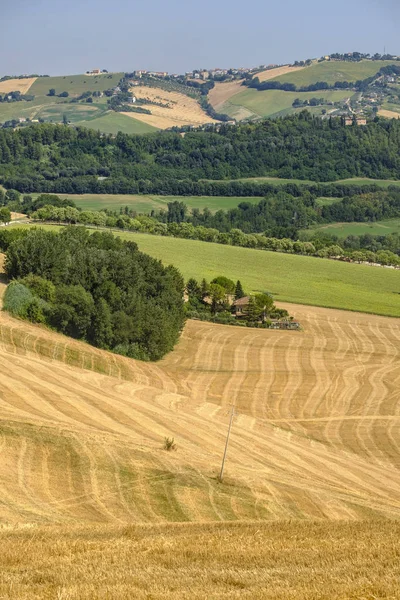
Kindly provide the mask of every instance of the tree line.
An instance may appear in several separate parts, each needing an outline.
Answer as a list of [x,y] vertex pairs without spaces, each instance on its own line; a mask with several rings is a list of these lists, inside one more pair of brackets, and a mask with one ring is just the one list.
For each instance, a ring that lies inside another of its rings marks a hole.
[[[217,243],[227,245],[319,257],[396,266],[400,266],[400,236],[394,234],[388,247],[381,245],[375,248],[376,251],[355,249],[350,245],[344,249],[338,240],[323,236],[310,240],[268,237],[267,232],[261,233],[246,233],[237,228],[233,228],[228,232],[221,232],[217,229],[200,225],[196,226],[186,221],[164,223],[147,215],[138,215],[134,217],[124,214],[113,216],[102,211],[81,211],[72,207],[54,207],[49,204],[32,213],[31,218],[38,221],[72,224],[92,225],[98,227],[106,227],[137,232]],[[9,231],[0,232],[0,248],[3,238],[7,242]]]
[[94,232],[91,236],[86,228],[69,227],[56,234],[43,229],[23,230],[11,229],[0,231],[0,246],[6,249],[5,271],[11,280],[4,297],[4,307],[13,314],[37,323],[42,323],[74,338],[84,340],[98,347],[131,357],[146,360],[158,360],[173,348],[178,339],[184,323],[183,291],[184,285],[181,275],[173,266],[165,267],[158,261],[138,251],[137,245],[132,242],[125,242],[107,232]]
[[323,121],[305,112],[280,119],[233,126],[220,125],[219,130],[187,132],[184,137],[177,133],[168,131],[138,136],[119,133],[115,136],[102,134],[91,130],[46,124],[31,125],[18,130],[0,129],[0,180],[3,186],[24,192],[81,193],[150,193],[157,181],[158,193],[167,193],[174,187],[191,187],[177,182],[199,182],[199,192],[205,180],[232,180],[242,178],[267,176],[291,179],[305,179],[319,182],[358,177],[389,179],[400,178],[400,121],[378,119],[362,128],[345,127],[336,119]]

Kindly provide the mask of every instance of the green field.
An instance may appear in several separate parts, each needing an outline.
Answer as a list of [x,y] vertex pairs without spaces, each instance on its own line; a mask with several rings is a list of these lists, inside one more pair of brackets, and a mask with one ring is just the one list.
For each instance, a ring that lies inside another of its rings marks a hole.
[[325,61],[314,64],[301,70],[276,77],[271,81],[277,81],[293,83],[299,87],[309,85],[320,81],[324,81],[332,85],[337,81],[341,81],[356,82],[354,81],[365,79],[374,75],[384,66],[397,63],[394,61],[374,61],[364,60],[359,62],[335,61]]
[[203,277],[209,279],[222,274],[235,280],[240,279],[247,291],[267,291],[272,293],[276,300],[335,308],[339,308],[400,317],[400,273],[396,270],[345,263],[326,259],[290,255],[174,238],[153,236],[144,234],[121,233],[119,237],[136,241],[142,251],[162,260],[166,264],[172,264],[178,267],[186,279],[194,277],[200,281]]
[[331,197],[321,197],[316,199],[316,202],[318,206],[329,206],[341,200],[341,198]]
[[80,126],[98,130],[104,133],[116,134],[120,131],[127,134],[143,134],[156,132],[158,130],[152,126],[133,118],[117,112],[110,111],[95,119],[77,121],[73,124]]
[[[119,211],[120,208],[128,206],[132,210],[142,213],[150,213],[152,209],[158,211],[162,209],[167,210],[167,203],[175,201],[184,202],[190,209],[197,208],[202,209],[208,207],[213,213],[221,209],[226,210],[237,207],[239,203],[244,202],[257,203],[263,198],[259,197],[219,197],[197,196],[171,196],[149,195],[123,195],[101,194],[85,194],[81,195],[67,194],[60,194],[60,198],[69,198],[75,202],[78,207],[84,210],[102,210],[109,209]],[[36,193],[31,195],[35,198],[41,194]]]
[[400,218],[395,218],[393,219],[384,220],[371,223],[362,223],[358,222],[344,223],[338,223],[330,224],[315,228],[311,231],[321,231],[328,234],[335,235],[341,238],[347,237],[349,235],[361,235],[365,234],[378,235],[387,235],[393,233],[400,233]]
[[[259,91],[255,89],[248,89],[231,97],[228,102],[224,103],[220,110],[227,113],[233,118],[243,119],[243,109],[252,114],[254,118],[261,117],[269,117],[286,114],[297,111],[292,106],[293,101],[299,97],[299,92],[287,92],[280,90],[273,90]],[[301,99],[324,98],[326,102],[338,102],[352,96],[353,92],[347,90],[331,91],[306,92],[301,94]],[[323,107],[316,107],[317,111],[321,111]]]
[[79,96],[86,91],[103,91],[115,87],[118,83],[123,75],[122,71],[121,73],[116,73],[104,74],[96,76],[78,75],[72,75],[53,77],[42,77],[37,79],[30,88],[28,93],[36,96],[46,96],[51,88],[55,89],[56,94],[66,91],[73,97]]
[[[270,183],[274,185],[296,184],[301,185],[312,185],[316,183],[320,185],[340,184],[349,185],[356,185],[360,186],[365,185],[374,184],[383,188],[386,188],[392,185],[400,186],[400,180],[384,180],[365,178],[355,178],[339,180],[331,182],[317,182],[309,180],[288,179],[264,176],[266,177],[255,177],[238,179],[238,181],[243,181],[257,183]],[[209,180],[213,182],[217,180]]]
[[[267,291],[273,294],[276,301],[282,301],[391,316],[400,317],[400,276],[398,270],[346,263],[332,260],[263,251],[190,240],[125,232],[114,233],[123,239],[136,241],[140,250],[161,260],[165,265],[172,264],[178,268],[186,279],[193,277],[200,280],[204,277],[209,280],[221,274],[235,280],[240,279],[247,292]],[[49,229],[56,230],[61,228],[56,226],[44,226]]]

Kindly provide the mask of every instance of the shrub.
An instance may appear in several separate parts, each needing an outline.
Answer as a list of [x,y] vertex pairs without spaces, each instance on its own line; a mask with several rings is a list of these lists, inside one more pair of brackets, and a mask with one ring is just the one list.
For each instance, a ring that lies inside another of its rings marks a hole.
[[34,299],[32,292],[24,285],[17,281],[13,281],[8,286],[4,295],[3,303],[4,309],[11,313],[12,315],[24,318],[27,318],[27,309]]
[[164,442],[164,450],[168,451],[172,451],[172,450],[176,451],[177,449],[177,447],[174,441],[174,438],[165,437]]

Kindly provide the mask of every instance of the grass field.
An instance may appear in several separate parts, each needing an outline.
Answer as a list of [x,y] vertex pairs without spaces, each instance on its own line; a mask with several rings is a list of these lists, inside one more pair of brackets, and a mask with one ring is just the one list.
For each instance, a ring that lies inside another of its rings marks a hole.
[[[231,97],[228,102],[222,105],[221,109],[232,117],[238,119],[245,118],[242,113],[242,108],[249,112],[255,117],[270,117],[280,114],[288,114],[297,110],[292,108],[292,104],[295,99],[299,97],[299,92],[287,92],[280,90],[276,90],[258,91],[254,89],[247,89]],[[310,99],[314,97],[323,98],[328,102],[337,102],[342,100],[351,96],[352,92],[344,90],[339,91],[329,91],[307,92],[301,94],[301,99]],[[316,107],[320,111],[322,107]]]
[[[358,222],[348,223],[338,223],[330,224],[319,227],[313,228],[313,231],[321,231],[341,237],[345,237],[349,235],[361,235],[365,234],[378,235],[387,235],[391,233],[400,233],[400,219],[389,219],[387,220],[379,221],[372,223],[362,223]],[[325,199],[330,201],[335,199]]]
[[0,595],[5,600],[41,600],[45,598],[64,598],[69,600],[136,599],[203,600],[207,598],[250,598],[254,600],[297,600],[389,599],[397,597],[400,572],[398,558],[398,541],[400,530],[398,523],[383,520],[379,522],[343,523],[239,523],[229,524],[67,528],[42,527],[31,530],[4,531],[0,536],[1,550],[0,565],[3,575],[0,585]]
[[277,76],[274,80],[293,83],[300,87],[312,84],[321,80],[333,85],[336,81],[341,81],[356,82],[354,81],[365,79],[374,75],[384,66],[395,64],[395,61],[372,61],[364,60],[359,62],[335,61],[326,61],[317,63],[298,71]]
[[[170,196],[148,195],[123,195],[101,194],[85,194],[81,195],[67,194],[59,194],[63,198],[69,198],[73,200],[79,208],[86,210],[103,210],[105,209],[118,210],[127,206],[131,209],[143,213],[148,213],[152,210],[167,210],[167,203],[175,201],[184,202],[190,209],[197,208],[202,209],[206,207],[215,212],[220,209],[225,210],[237,207],[239,203],[244,202],[257,203],[263,198],[257,197],[218,197],[196,196]],[[40,194],[32,194],[34,198]]]
[[132,117],[127,116],[124,114],[109,111],[104,115],[97,118],[89,120],[76,121],[74,125],[86,127],[100,131],[104,133],[116,134],[120,131],[129,134],[143,134],[156,132],[158,130],[150,125],[142,122]]
[[[400,180],[384,180],[364,178],[353,178],[349,179],[345,179],[332,182],[318,182],[319,185],[341,184],[350,185],[357,185],[359,186],[373,184],[385,188],[394,185],[400,186]],[[292,183],[300,185],[314,185],[316,182],[309,180],[287,179],[272,177],[254,177],[252,178],[243,178],[238,181],[245,181],[257,183],[270,183],[276,185]]]
[[36,96],[45,96],[49,93],[49,89],[54,88],[57,95],[67,90],[71,97],[76,97],[87,91],[103,91],[116,86],[123,75],[122,71],[121,73],[104,74],[96,76],[78,75],[72,75],[53,77],[44,77],[36,79],[28,92]]
[[[183,239],[125,232],[115,233],[123,239],[134,240],[142,251],[161,260],[165,265],[174,264],[188,280],[191,276],[201,281],[203,277],[209,280],[219,275],[224,275],[236,281],[239,277],[248,292],[266,291],[273,294],[276,300],[295,303],[350,310],[376,314],[400,317],[400,297],[399,270],[346,263],[332,260],[263,251]],[[57,231],[58,226],[44,226]]]
[[166,264],[173,264],[179,268],[186,279],[194,277],[200,280],[204,277],[210,279],[221,274],[236,280],[240,278],[245,287],[251,291],[267,291],[272,293],[277,300],[390,315],[400,317],[400,306],[399,295],[400,291],[399,272],[395,270],[365,266],[315,258],[281,254],[183,239],[157,237],[149,235],[122,233],[121,237],[135,240],[141,250],[160,259]]

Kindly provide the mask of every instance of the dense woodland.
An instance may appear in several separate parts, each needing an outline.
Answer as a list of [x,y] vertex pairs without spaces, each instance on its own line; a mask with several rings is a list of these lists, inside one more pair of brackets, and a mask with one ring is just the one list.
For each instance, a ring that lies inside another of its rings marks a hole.
[[43,323],[74,338],[85,340],[98,347],[143,360],[156,360],[172,349],[179,337],[184,321],[183,293],[184,283],[178,271],[173,267],[163,267],[160,262],[138,251],[136,244],[132,242],[124,242],[110,233],[96,232],[91,235],[85,228],[64,228],[59,234],[41,229],[25,230],[7,230],[3,231],[2,248],[7,247],[6,270],[8,276],[13,280],[6,290],[3,306],[14,315],[39,323]]
[[284,178],[310,179],[314,181],[333,181],[349,177],[400,178],[400,122],[378,119],[364,127],[344,127],[338,119],[323,121],[304,111],[298,115],[252,124],[242,124],[234,127],[221,125],[218,131],[192,131],[183,136],[173,132],[163,132],[141,136],[118,133],[115,137],[90,130],[45,124],[39,124],[15,130],[0,130],[0,180],[6,188],[13,188],[22,192],[87,193],[171,193],[170,183],[180,181],[195,182],[202,179],[220,180],[269,175]]

